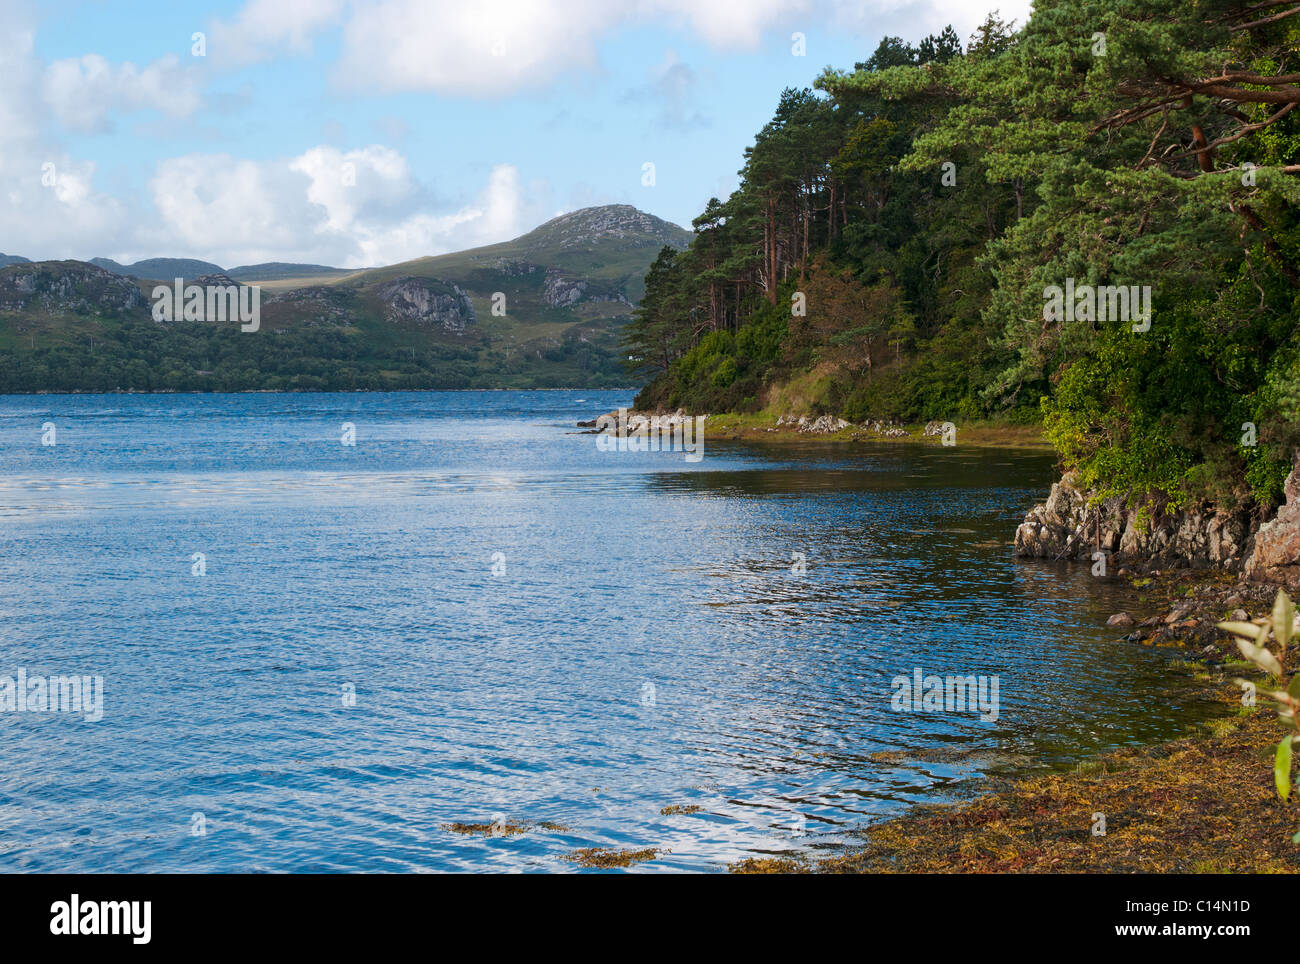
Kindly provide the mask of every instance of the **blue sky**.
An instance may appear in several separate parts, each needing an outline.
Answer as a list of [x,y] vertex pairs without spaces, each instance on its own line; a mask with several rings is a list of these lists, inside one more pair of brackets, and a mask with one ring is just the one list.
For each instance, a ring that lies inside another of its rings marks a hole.
[[[351,265],[386,263],[510,238],[559,213],[592,204],[629,203],[687,227],[709,197],[733,190],[745,147],[769,117],[783,86],[809,86],[824,66],[852,67],[888,33],[915,40],[952,22],[964,38],[994,5],[1006,17],[1025,18],[1027,0],[939,4],[928,0],[519,0],[270,0],[201,4],[0,0],[0,21],[15,25],[0,45],[0,251],[34,258],[110,256],[124,261],[163,255],[205,258],[229,267],[268,259]],[[655,185],[642,184],[644,163],[655,164]],[[796,31],[805,36],[805,56],[791,52]]]

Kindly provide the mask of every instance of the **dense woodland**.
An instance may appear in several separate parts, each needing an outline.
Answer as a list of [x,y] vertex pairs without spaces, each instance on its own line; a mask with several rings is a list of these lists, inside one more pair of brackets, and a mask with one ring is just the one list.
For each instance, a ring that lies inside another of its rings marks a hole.
[[431,340],[418,332],[400,340],[376,324],[364,330],[346,324],[263,329],[255,338],[241,332],[238,326],[188,321],[157,325],[148,317],[99,318],[95,327],[61,343],[28,348],[21,335],[0,346],[0,394],[33,392],[196,391],[316,391],[623,387],[627,382],[614,334],[596,336],[574,327],[548,345],[513,351],[476,333],[456,342]]
[[[788,90],[744,157],[740,187],[727,201],[710,200],[686,252],[663,251],[647,277],[647,294],[625,336],[635,366],[649,381],[637,404],[695,410],[833,413],[853,419],[1041,421],[1063,460],[1099,492],[1153,494],[1172,507],[1196,498],[1276,504],[1300,431],[1300,393],[1297,321],[1300,305],[1300,3],[1215,0],[1037,0],[1030,22],[1020,27],[993,15],[964,43],[951,28],[913,44],[891,37],[852,71],[827,70],[806,90]],[[1149,331],[1115,318],[1045,319],[1045,291],[1068,281],[1083,285],[1150,286],[1153,308]]]

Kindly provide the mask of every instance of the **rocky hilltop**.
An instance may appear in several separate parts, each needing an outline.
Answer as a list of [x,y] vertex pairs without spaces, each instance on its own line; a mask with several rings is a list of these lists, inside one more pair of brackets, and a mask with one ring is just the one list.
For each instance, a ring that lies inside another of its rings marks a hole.
[[568,248],[594,245],[610,239],[616,239],[640,246],[653,247],[656,251],[664,245],[678,246],[689,240],[689,233],[676,225],[641,211],[630,205],[616,204],[582,209],[556,217],[521,238]]
[[0,270],[0,312],[19,314],[60,311],[80,315],[92,314],[112,316],[146,307],[146,299],[138,284],[88,263],[73,261],[58,262],[19,263]]

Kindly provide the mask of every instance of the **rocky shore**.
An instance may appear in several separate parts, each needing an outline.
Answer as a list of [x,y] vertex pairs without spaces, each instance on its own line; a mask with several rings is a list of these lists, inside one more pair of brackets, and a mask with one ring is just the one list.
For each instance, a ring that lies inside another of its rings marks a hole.
[[[1048,449],[1038,428],[1032,426],[992,424],[954,426],[950,423],[934,421],[921,425],[904,425],[893,421],[869,420],[856,423],[833,415],[743,415],[725,413],[704,416],[710,436],[721,439],[742,439],[759,441],[801,438],[840,442],[866,441],[911,442],[936,445],[949,444]],[[656,417],[671,420],[689,417],[679,408],[675,412],[627,411],[628,427]],[[578,428],[591,431],[596,429],[598,418],[576,422]],[[614,419],[619,415],[617,411],[606,413]]]
[[[1126,580],[1136,592],[1131,609],[1109,617],[1120,643],[1169,650],[1192,688],[1211,691],[1223,704],[1223,716],[1183,739],[1151,747],[1126,747],[1064,772],[987,783],[985,794],[965,803],[921,807],[867,830],[868,845],[818,859],[812,855],[746,860],[729,868],[736,873],[844,873],[1099,872],[1120,873],[1299,872],[1300,847],[1290,841],[1300,826],[1300,811],[1277,800],[1270,760],[1280,730],[1272,709],[1244,706],[1236,677],[1252,674],[1229,635],[1215,627],[1224,620],[1244,622],[1270,612],[1279,586],[1300,600],[1300,455],[1297,451],[1281,508],[1269,518],[1200,504],[1171,513],[1114,499],[1092,503],[1070,474],[1054,485],[1046,501],[1030,510],[1014,535],[1017,557],[1083,562],[1095,567],[1098,552],[1105,556],[1107,577]],[[909,427],[822,417],[709,415],[708,430],[714,437],[751,439],[816,437],[830,441],[893,440],[940,444],[949,424],[935,422]],[[1003,426],[958,427],[958,444],[1042,446],[1041,437],[1034,429]],[[1093,834],[1093,815],[1105,813],[1110,827],[1104,837]],[[682,419],[678,413],[631,413]]]
[[[730,868],[735,873],[1300,873],[1300,848],[1291,839],[1300,828],[1300,810],[1277,799],[1270,753],[1282,730],[1269,705],[1248,706],[1236,678],[1261,676],[1244,663],[1231,637],[1215,627],[1220,621],[1245,621],[1270,612],[1279,586],[1300,597],[1300,452],[1284,488],[1286,501],[1272,518],[1256,523],[1247,515],[1199,507],[1147,520],[1139,510],[1118,500],[1091,505],[1068,476],[1054,486],[1047,501],[1030,512],[1016,533],[1016,551],[1021,557],[1092,560],[1096,552],[1113,555],[1120,567],[1110,575],[1128,579],[1139,594],[1141,611],[1114,613],[1108,624],[1126,632],[1123,641],[1179,651],[1177,664],[1213,691],[1223,704],[1223,716],[1186,738],[1151,747],[1128,747],[1080,764],[1074,771],[1009,781],[967,803],[923,807],[867,830],[868,845],[818,861],[807,857],[746,860]],[[1096,814],[1106,815],[1106,833],[1095,834]]]
[[1015,533],[1015,552],[1019,557],[1102,561],[1122,574],[1183,569],[1215,571],[1237,575],[1243,582],[1296,587],[1300,577],[1300,450],[1285,484],[1285,502],[1272,518],[1260,519],[1251,508],[1229,510],[1203,505],[1166,512],[1160,504],[1139,504],[1118,498],[1095,502],[1077,487],[1072,473],[1053,485],[1046,502],[1032,508]]

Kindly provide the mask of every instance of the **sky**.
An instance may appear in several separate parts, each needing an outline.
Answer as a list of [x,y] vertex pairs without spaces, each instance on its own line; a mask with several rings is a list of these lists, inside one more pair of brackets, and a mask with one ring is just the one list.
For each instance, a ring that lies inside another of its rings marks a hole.
[[1023,24],[1030,0],[297,0],[199,3],[0,0],[0,251],[38,260],[103,256],[127,263],[150,257],[193,257],[230,267],[272,260],[352,267],[378,265],[508,240],[567,210],[624,202],[687,228],[711,197],[734,191],[745,148],[771,116],[783,87],[808,87],[826,66],[850,69],[889,34],[912,42],[951,23],[965,39],[992,9]]

